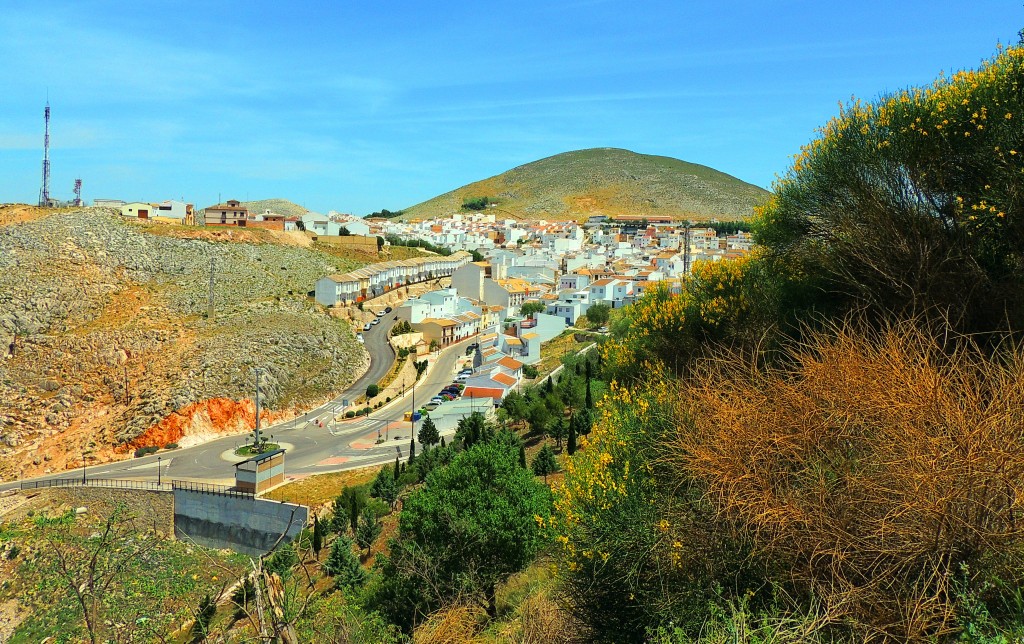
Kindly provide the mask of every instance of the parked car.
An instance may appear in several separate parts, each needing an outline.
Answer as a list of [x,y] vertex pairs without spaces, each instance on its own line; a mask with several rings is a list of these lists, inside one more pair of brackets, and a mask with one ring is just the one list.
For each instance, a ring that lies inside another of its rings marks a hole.
[[460,374],[454,379],[458,382],[462,382],[468,379],[468,374]]
[[389,313],[393,310],[392,307],[389,306],[384,309],[384,314]]
[[376,318],[369,324],[374,325],[378,325],[380,322],[380,318]]
[[379,318],[384,316],[385,315],[385,311],[379,311],[374,315]]
[[441,404],[439,403],[432,402],[425,405],[423,409],[429,412],[434,410]]
[[444,400],[442,396],[438,395],[431,398],[430,402],[435,403],[440,403],[444,402]]
[[356,336],[357,341],[361,343],[364,343],[364,338],[362,334],[363,333],[357,333]]
[[364,332],[365,331],[369,331],[371,327],[371,323],[365,323],[363,327]]

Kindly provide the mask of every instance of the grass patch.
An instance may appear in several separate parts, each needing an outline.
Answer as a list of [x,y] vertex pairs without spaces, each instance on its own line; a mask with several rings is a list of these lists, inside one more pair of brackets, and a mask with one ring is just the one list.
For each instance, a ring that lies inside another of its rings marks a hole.
[[275,443],[266,443],[262,450],[255,450],[252,444],[243,445],[243,446],[235,450],[235,456],[252,456],[275,450],[280,448],[280,445]]
[[339,472],[315,475],[283,485],[265,494],[262,498],[316,507],[334,500],[344,487],[363,485],[371,481],[381,467],[375,466]]

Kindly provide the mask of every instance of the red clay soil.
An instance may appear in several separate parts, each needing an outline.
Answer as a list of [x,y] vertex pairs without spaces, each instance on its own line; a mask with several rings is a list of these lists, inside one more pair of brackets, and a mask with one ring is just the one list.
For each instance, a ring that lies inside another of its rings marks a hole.
[[[251,398],[237,401],[225,398],[215,398],[190,404],[180,410],[172,413],[156,424],[152,426],[133,440],[118,447],[116,451],[121,453],[149,446],[162,447],[168,444],[180,442],[186,436],[197,433],[235,433],[249,430],[255,426],[255,406]],[[262,425],[268,425],[291,415],[285,412],[273,412],[261,408],[260,417]]]

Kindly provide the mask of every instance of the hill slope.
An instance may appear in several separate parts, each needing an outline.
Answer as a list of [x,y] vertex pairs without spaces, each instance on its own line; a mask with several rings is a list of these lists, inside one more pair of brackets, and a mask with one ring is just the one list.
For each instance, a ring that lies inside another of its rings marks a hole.
[[252,212],[257,213],[261,213],[267,210],[286,216],[300,216],[309,211],[306,208],[285,199],[265,199],[267,200],[246,201],[241,204],[245,206]]
[[770,194],[761,188],[711,168],[668,157],[638,154],[627,150],[611,148],[595,148],[564,153],[523,165],[498,175],[462,187],[406,209],[402,219],[448,216],[459,211],[465,199],[483,197],[497,200],[496,212],[521,219],[574,219],[596,214],[677,215],[699,220],[712,218],[735,219],[752,215],[754,207]]
[[[94,451],[94,461],[118,457],[112,450],[142,437],[160,444],[179,442],[184,435],[240,428],[252,418],[250,365],[257,355],[264,372],[265,409],[283,412],[317,403],[351,383],[365,368],[367,355],[346,324],[326,315],[305,296],[316,280],[326,274],[351,270],[369,261],[343,258],[314,249],[274,242],[273,231],[210,231],[126,221],[112,211],[95,208],[74,212],[59,212],[0,227],[0,480],[74,467],[80,446]],[[216,319],[210,324],[205,320],[211,259],[218,270],[215,285]],[[203,417],[202,427],[188,420]]]

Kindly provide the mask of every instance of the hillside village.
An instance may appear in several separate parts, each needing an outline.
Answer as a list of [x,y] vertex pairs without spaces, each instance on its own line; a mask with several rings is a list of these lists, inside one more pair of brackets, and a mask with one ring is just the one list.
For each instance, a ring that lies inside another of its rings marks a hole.
[[[160,204],[128,203],[119,206],[124,217],[220,228],[254,228],[305,233],[313,239],[376,247],[386,256],[394,245],[423,244],[450,254],[379,262],[346,273],[325,275],[313,287],[316,301],[327,308],[357,306],[405,286],[449,276],[452,286],[409,299],[396,309],[395,317],[410,324],[421,355],[431,348],[443,348],[471,337],[477,337],[476,373],[466,388],[466,397],[492,397],[497,405],[521,382],[523,365],[534,365],[541,360],[541,346],[575,325],[594,304],[617,310],[634,302],[652,288],[662,286],[672,293],[680,293],[682,281],[697,263],[736,259],[749,253],[753,246],[752,236],[735,223],[718,224],[730,233],[719,233],[714,224],[697,226],[680,218],[594,215],[583,221],[525,221],[500,217],[493,212],[453,213],[443,218],[405,222],[381,218],[362,219],[332,211],[326,215],[311,212],[287,216],[268,210],[253,213],[237,199],[206,208],[197,219],[191,205],[173,201]],[[529,315],[522,315],[523,304],[532,303]]]

